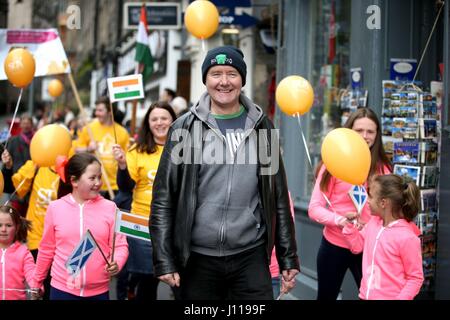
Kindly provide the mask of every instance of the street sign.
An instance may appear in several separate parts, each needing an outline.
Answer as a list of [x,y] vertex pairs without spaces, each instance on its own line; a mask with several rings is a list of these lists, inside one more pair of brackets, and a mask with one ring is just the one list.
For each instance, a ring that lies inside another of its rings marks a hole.
[[244,12],[242,15],[228,14],[230,15],[221,15],[219,19],[220,19],[220,24],[233,25],[242,27],[243,29],[249,27],[253,26],[259,22],[259,20],[252,16]]
[[[151,30],[161,29],[159,30],[180,29],[181,27],[181,10],[180,3],[174,3],[166,2],[164,3],[146,3],[147,17],[148,28]],[[142,3],[138,2],[128,2],[124,4],[124,10],[123,29],[137,29],[139,24],[140,14]]]
[[211,0],[211,2],[215,4],[218,7],[227,7],[231,8],[231,7],[235,8],[236,7],[251,7],[251,1],[249,0]]

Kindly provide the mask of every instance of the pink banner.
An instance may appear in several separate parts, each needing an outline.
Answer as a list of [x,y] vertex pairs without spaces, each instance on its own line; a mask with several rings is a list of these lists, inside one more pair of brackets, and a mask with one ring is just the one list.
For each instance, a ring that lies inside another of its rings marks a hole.
[[7,32],[7,43],[10,44],[29,43],[33,43],[38,44],[47,42],[58,38],[58,36],[55,32],[49,31],[24,31],[12,30]]

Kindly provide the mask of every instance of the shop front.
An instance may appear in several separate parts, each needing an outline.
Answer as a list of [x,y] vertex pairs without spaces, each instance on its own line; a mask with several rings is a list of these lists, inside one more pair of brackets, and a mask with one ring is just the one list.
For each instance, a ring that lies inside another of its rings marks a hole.
[[[348,114],[360,107],[369,107],[375,111],[382,122],[383,140],[398,174],[404,174],[417,182],[421,189],[421,213],[417,222],[422,230],[424,269],[426,280],[419,298],[428,299],[445,299],[450,297],[450,272],[448,264],[450,253],[447,248],[450,241],[450,216],[447,212],[450,207],[450,198],[445,196],[450,191],[450,153],[448,104],[449,100],[449,84],[443,81],[449,73],[449,4],[442,5],[440,1],[410,0],[389,1],[385,0],[319,0],[280,0],[280,20],[277,55],[277,82],[290,75],[300,75],[310,80],[315,92],[315,101],[310,111],[301,117],[301,129],[296,119],[283,114],[278,110],[274,122],[279,127],[290,191],[295,201],[297,239],[302,270],[292,297],[300,299],[315,299],[317,286],[316,257],[322,235],[322,226],[308,219],[307,210],[314,180],[314,172],[310,166],[301,135],[301,130],[305,136],[313,167],[319,163],[321,142],[328,132],[344,123]],[[349,271],[345,278],[339,298],[344,299],[357,299],[357,289]],[[400,157],[401,153],[407,153],[408,157]]]

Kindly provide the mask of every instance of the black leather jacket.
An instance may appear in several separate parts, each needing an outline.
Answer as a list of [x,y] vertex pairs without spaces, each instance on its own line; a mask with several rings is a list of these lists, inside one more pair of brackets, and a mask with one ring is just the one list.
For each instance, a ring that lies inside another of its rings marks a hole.
[[[190,111],[176,121],[171,127],[161,159],[153,187],[153,197],[151,207],[150,230],[153,247],[153,257],[155,276],[159,276],[170,273],[179,272],[181,268],[186,266],[190,253],[191,232],[196,205],[197,184],[199,164],[174,163],[171,158],[172,149],[180,142],[171,139],[175,129],[187,129],[195,139],[202,139],[195,136],[194,124],[204,126],[205,130],[207,126]],[[262,217],[267,228],[266,241],[267,258],[269,262],[274,244],[275,244],[280,270],[293,269],[300,270],[297,252],[294,226],[290,210],[286,177],[283,162],[279,153],[279,170],[273,175],[259,175],[259,190],[263,208]],[[267,129],[266,149],[270,145],[272,137],[270,129],[274,128],[270,120],[264,114],[255,125],[255,130]],[[192,146],[189,150],[193,154],[195,150]],[[258,157],[259,168],[263,166]]]

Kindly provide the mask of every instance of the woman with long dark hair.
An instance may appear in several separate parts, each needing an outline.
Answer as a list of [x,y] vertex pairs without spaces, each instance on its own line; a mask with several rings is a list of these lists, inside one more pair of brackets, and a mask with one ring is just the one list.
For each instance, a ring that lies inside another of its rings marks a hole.
[[[123,149],[118,145],[113,145],[113,153],[119,167],[117,179],[120,191],[132,191],[133,197],[131,208],[132,213],[140,215],[148,221],[150,214],[150,207],[152,196],[153,181],[158,167],[163,148],[167,138],[168,131],[172,123],[176,118],[175,113],[169,104],[165,102],[155,102],[149,108],[145,115],[141,125],[136,143],[125,153]],[[153,274],[152,251],[151,242],[128,237],[130,255],[127,264],[127,270],[131,273],[131,277],[137,280],[136,299],[141,300],[156,300],[158,280]]]

